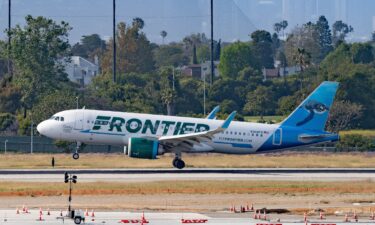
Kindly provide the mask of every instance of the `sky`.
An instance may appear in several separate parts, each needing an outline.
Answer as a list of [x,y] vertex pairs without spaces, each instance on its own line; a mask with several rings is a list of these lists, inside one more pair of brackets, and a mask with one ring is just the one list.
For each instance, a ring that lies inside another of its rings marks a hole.
[[[214,0],[214,39],[221,39],[226,42],[240,40],[245,41],[250,39],[249,34],[258,29],[263,29],[273,32],[273,24],[285,19],[289,24],[286,33],[290,32],[295,26],[311,21],[315,22],[320,15],[325,15],[331,24],[337,20],[341,20],[353,26],[354,31],[349,37],[349,41],[363,41],[368,40],[375,29],[375,0]],[[205,33],[209,38],[210,34],[210,0],[117,0],[116,22],[124,21],[130,23],[134,17],[141,17],[145,22],[144,32],[151,41],[157,43],[162,43],[160,31],[165,30],[168,34],[164,42],[180,41],[184,37],[193,33]],[[104,39],[108,40],[112,33],[112,0],[12,0],[12,25],[19,24],[23,26],[25,16],[29,14],[36,16],[44,16],[57,21],[65,20],[73,27],[69,39],[72,44],[78,42],[82,36],[97,33]],[[6,36],[3,31],[8,27],[8,0],[0,0],[0,38],[5,40]]]

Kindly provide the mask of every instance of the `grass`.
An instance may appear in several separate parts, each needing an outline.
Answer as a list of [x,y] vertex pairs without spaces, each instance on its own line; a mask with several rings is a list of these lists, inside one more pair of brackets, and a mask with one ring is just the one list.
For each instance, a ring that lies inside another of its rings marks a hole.
[[[138,183],[104,182],[80,183],[75,185],[74,190],[74,195],[132,195],[139,194],[143,195],[172,194],[265,194],[280,194],[285,195],[289,194],[298,195],[298,194],[305,195],[334,194],[349,194],[353,193],[372,194],[375,192],[375,183],[370,181],[346,182],[311,182],[289,181],[197,181],[160,181],[156,182],[136,182]],[[44,182],[0,182],[0,196],[30,196],[34,197],[41,196],[59,196],[68,194],[67,185],[61,182],[52,182],[48,183]]]
[[[281,153],[248,155],[201,154],[186,154],[182,156],[189,168],[209,168],[213,167],[224,168],[371,168],[375,166],[375,153],[311,153],[285,152]],[[161,156],[156,160],[138,159],[130,158],[121,154],[81,154],[80,160],[73,160],[70,154],[5,154],[0,155],[0,169],[40,169],[51,168],[51,160],[52,156],[55,158],[56,168],[88,169],[91,168],[106,168],[110,169],[117,168],[171,168],[172,155],[165,155]]]
[[346,131],[340,131],[339,134],[345,136],[343,135],[359,134],[367,137],[374,138],[375,138],[375,130],[350,130]]

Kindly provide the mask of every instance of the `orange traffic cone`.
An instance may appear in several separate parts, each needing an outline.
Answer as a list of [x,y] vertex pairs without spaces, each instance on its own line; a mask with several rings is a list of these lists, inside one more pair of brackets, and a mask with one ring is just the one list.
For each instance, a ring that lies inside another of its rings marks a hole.
[[349,214],[345,214],[345,218],[344,222],[349,222],[348,215]]
[[85,216],[87,216],[88,218],[89,215],[87,207],[85,211]]
[[47,211],[47,215],[50,216],[51,215],[50,210],[48,207]]
[[358,221],[358,217],[355,211],[353,217],[356,222]]
[[250,209],[248,202],[246,206],[246,211],[249,211]]
[[43,215],[42,208],[40,208],[39,212],[42,216]]
[[39,214],[39,218],[38,219],[39,221],[43,221],[42,215],[43,215],[41,211]]
[[259,212],[255,211],[254,213],[254,217],[252,218],[257,219],[258,219],[257,213]]
[[92,210],[91,215],[92,219],[91,220],[93,223],[95,220],[95,215],[94,210]]
[[25,213],[28,213],[26,214],[30,213],[27,207],[25,209]]
[[253,212],[254,209],[253,202],[251,205],[251,209]]

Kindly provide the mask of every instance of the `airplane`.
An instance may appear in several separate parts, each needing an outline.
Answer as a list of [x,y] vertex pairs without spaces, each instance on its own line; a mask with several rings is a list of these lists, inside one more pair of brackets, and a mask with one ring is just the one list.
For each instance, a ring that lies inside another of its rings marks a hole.
[[233,121],[236,111],[232,112],[224,121],[215,119],[219,107],[215,108],[206,118],[196,118],[111,111],[92,110],[83,108],[63,111],[55,114],[51,118],[40,123],[37,127],[39,133],[50,138],[69,141],[78,143],[72,158],[79,159],[78,151],[82,143],[89,143],[115,145],[123,146],[128,156],[133,158],[156,159],[158,155],[166,153],[174,153],[173,166],[179,169],[185,168],[185,163],[182,159],[182,153],[205,153],[209,152],[233,154],[246,154],[263,153],[329,142],[334,142],[339,140],[338,134],[325,131],[325,126],[338,86],[337,82],[324,81],[284,120],[278,124],[267,124]]

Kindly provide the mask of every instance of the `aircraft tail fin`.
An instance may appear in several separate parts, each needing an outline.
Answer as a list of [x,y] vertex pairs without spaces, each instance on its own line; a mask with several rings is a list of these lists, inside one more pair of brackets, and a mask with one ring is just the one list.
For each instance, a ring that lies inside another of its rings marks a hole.
[[328,116],[330,110],[338,87],[338,82],[325,81],[320,84],[280,125],[287,126],[295,126],[304,129],[308,130],[312,130],[323,131],[327,120]]

